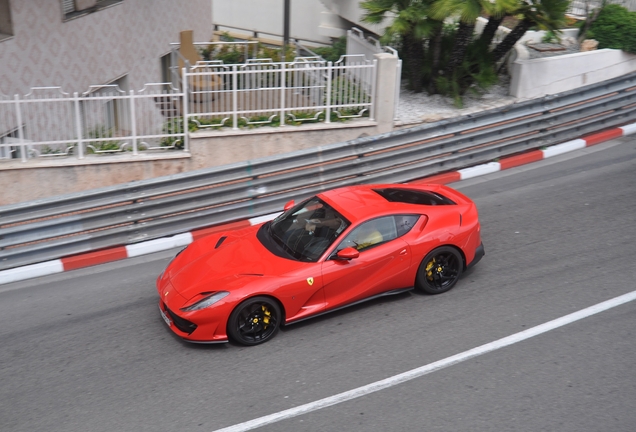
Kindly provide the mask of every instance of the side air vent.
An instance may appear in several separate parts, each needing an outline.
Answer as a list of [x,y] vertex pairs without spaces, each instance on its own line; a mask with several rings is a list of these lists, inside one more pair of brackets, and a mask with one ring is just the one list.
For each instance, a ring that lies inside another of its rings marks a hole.
[[215,250],[216,249],[226,240],[227,236],[222,236],[217,242],[215,246]]

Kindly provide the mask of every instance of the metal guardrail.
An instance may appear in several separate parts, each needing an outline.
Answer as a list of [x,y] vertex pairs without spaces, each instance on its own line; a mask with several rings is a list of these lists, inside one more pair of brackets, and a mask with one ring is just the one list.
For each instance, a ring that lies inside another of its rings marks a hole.
[[376,182],[402,182],[493,160],[500,157],[565,141],[596,131],[636,121],[636,72],[629,75],[564,93],[458,118],[345,142],[251,161],[34,201],[0,207],[0,270],[118,245],[125,245],[186,232],[199,228],[279,211],[288,200],[310,195],[323,190],[345,185]]

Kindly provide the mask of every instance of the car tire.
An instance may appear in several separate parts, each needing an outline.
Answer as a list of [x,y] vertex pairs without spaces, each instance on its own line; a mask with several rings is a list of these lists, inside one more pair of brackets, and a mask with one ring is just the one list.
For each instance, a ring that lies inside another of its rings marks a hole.
[[440,294],[449,291],[457,282],[463,270],[463,258],[457,249],[449,246],[446,246],[435,249],[427,254],[420,265],[416,276],[415,287],[420,291],[431,295]]
[[249,346],[261,344],[271,339],[275,336],[279,329],[282,316],[280,307],[274,299],[264,296],[257,296],[246,300],[241,303],[233,310],[228,321],[227,330],[228,335],[231,340],[240,344]]

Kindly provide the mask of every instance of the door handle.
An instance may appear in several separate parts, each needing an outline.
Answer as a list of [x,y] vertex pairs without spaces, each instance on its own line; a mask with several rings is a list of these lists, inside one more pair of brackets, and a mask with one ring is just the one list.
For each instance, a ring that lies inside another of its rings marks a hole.
[[399,255],[404,256],[402,255],[407,255],[407,249],[402,249],[404,250],[400,251]]

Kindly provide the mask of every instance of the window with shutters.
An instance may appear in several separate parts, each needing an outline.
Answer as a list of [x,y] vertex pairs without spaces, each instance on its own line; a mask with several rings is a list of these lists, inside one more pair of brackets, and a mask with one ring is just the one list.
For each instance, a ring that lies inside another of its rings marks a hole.
[[72,19],[101,10],[124,1],[122,0],[61,0],[63,19],[66,20]]

